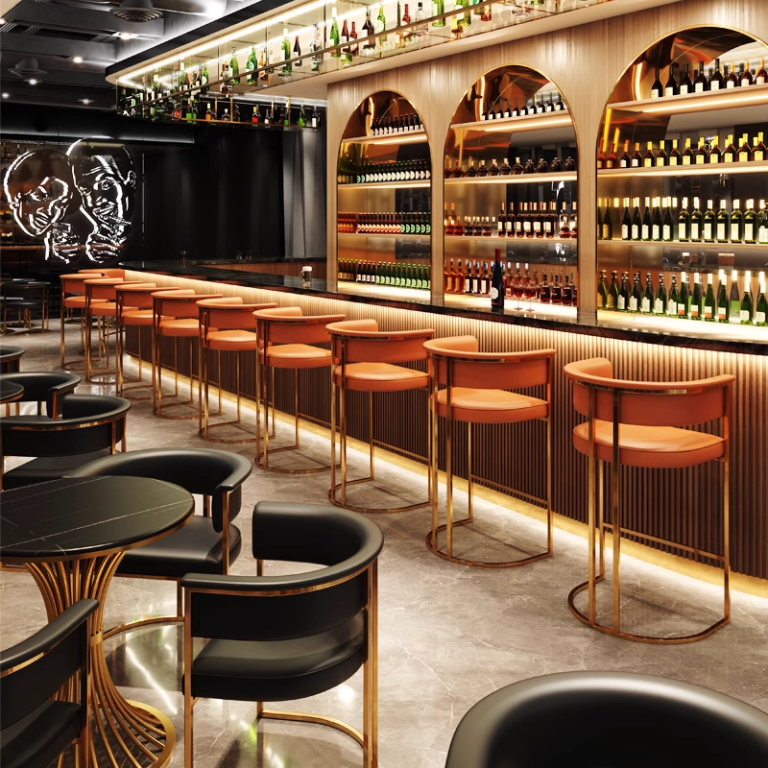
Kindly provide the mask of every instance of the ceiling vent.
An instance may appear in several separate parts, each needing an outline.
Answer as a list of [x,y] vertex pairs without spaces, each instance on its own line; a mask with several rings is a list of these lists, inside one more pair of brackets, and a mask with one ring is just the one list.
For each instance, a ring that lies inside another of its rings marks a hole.
[[163,17],[163,12],[153,7],[152,0],[124,0],[118,7],[111,10],[111,14],[125,21],[139,23],[143,23],[159,19]]
[[40,68],[37,58],[30,57],[20,60],[15,67],[10,68],[9,71],[12,75],[25,80],[33,79],[40,80],[47,72]]

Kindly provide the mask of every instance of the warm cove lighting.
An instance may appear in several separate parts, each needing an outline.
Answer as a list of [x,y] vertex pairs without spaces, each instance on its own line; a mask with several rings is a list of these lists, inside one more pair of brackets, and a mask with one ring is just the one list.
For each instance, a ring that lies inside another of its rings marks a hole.
[[598,177],[607,176],[612,178],[631,177],[642,175],[680,176],[734,174],[765,173],[768,168],[768,163],[752,162],[745,163],[722,163],[679,166],[667,166],[655,168],[637,168],[598,170]]
[[405,134],[398,134],[390,136],[374,137],[363,137],[343,140],[347,143],[352,142],[360,142],[365,141],[366,143],[382,145],[396,145],[410,143],[422,143],[427,141],[426,134],[414,135]]
[[[704,109],[712,109],[754,105],[768,103],[768,89],[762,87],[759,93],[747,94],[743,95],[736,93],[732,96],[713,97],[709,94],[686,96],[672,100],[668,103],[663,103],[651,106],[644,106],[642,111],[651,114],[673,114],[700,111]],[[622,110],[621,104],[614,104],[613,109]]]
[[[572,120],[570,116],[564,116],[562,117],[547,117],[539,119],[515,118],[511,118],[506,121],[491,121],[493,122],[483,121],[472,126],[477,125],[482,126],[485,132],[499,132],[515,130],[531,130],[539,128],[545,128],[572,125]],[[452,126],[455,128],[459,126]]]

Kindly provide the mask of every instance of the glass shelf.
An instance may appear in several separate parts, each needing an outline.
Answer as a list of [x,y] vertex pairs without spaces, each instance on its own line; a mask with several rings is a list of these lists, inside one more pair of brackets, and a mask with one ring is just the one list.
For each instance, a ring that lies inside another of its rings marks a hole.
[[406,132],[373,136],[364,136],[342,139],[342,143],[349,144],[366,144],[389,145],[398,145],[410,143],[422,143],[428,141],[427,135],[425,131],[417,132]]
[[427,189],[431,187],[431,183],[428,179],[423,181],[378,182],[339,184],[338,187],[339,191],[344,190],[382,189]]
[[655,247],[698,250],[728,251],[736,249],[743,250],[768,252],[768,243],[760,243],[722,242],[686,241],[647,241],[612,239],[610,240],[598,240],[599,245],[615,246],[648,247]]
[[711,110],[731,109],[747,106],[754,106],[768,102],[768,85],[752,85],[752,86],[658,98],[632,101],[617,102],[609,105],[611,110],[616,111],[661,115],[675,115],[687,112],[703,112]]
[[744,163],[743,162],[669,166],[645,168],[641,167],[598,170],[598,178],[617,178],[643,176],[657,176],[668,177],[683,176],[762,173],[768,171],[768,161],[753,161]]
[[469,242],[476,241],[480,242],[493,241],[500,243],[505,243],[520,245],[537,245],[560,244],[571,244],[575,246],[577,243],[577,238],[524,238],[492,236],[475,236],[453,235],[445,235],[446,241],[455,242]]
[[461,123],[451,125],[451,130],[462,131],[476,130],[486,132],[514,131],[517,133],[533,131],[537,131],[566,126],[572,126],[572,118],[568,111],[562,111],[541,114]]
[[555,183],[570,181],[576,181],[578,173],[574,172],[541,173],[517,175],[476,177],[471,178],[445,179],[445,186],[457,185],[508,184]]
[[415,234],[409,234],[401,233],[395,234],[373,233],[348,233],[338,232],[338,238],[373,238],[396,239],[429,240],[431,236],[431,233]]

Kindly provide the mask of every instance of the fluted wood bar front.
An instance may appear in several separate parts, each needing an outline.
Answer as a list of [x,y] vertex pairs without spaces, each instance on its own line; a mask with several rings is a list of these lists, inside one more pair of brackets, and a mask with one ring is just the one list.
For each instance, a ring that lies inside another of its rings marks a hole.
[[[350,320],[374,318],[383,330],[436,328],[436,337],[474,334],[483,351],[551,349],[558,350],[553,362],[553,508],[560,526],[587,522],[587,462],[572,446],[571,432],[578,422],[563,369],[567,363],[593,357],[610,358],[618,377],[642,380],[695,380],[729,372],[736,376],[731,427],[731,522],[732,566],[736,573],[768,580],[768,344],[707,341],[689,337],[644,333],[458,310],[422,303],[399,303],[316,290],[306,290],[265,277],[250,275],[250,286],[216,282],[216,270],[211,270],[211,280],[188,280],[179,269],[179,276],[150,274],[158,286],[173,285],[242,298],[249,303],[274,302],[279,306],[301,306],[306,314],[343,313]],[[652,470],[622,467],[621,500],[626,527],[718,553],[722,539],[718,513],[722,492],[722,469],[716,463],[688,469]],[[540,499],[546,496],[543,433],[532,424],[522,424],[481,427],[474,437],[475,474],[487,478],[489,487],[517,488],[522,499]],[[427,405],[418,392],[383,396],[373,424],[376,436],[404,457],[427,456]],[[326,369],[304,375],[299,394],[299,411],[318,423],[330,423],[330,378]],[[367,396],[349,397],[348,424],[350,437],[368,441],[369,420]],[[291,381],[277,373],[277,409],[293,415],[295,398]],[[235,365],[211,370],[211,381],[235,392]],[[246,360],[243,375],[246,396],[254,397],[255,360]],[[464,437],[457,435],[455,474],[466,478]],[[153,265],[148,262],[142,272],[127,270],[126,279],[148,279]],[[768,584],[745,581],[747,587],[768,594]],[[666,550],[687,560],[701,559],[685,550]],[[166,364],[173,363],[171,347],[160,351]],[[180,372],[188,372],[190,360],[179,358]],[[443,445],[437,458],[441,470],[445,465]],[[168,262],[160,262],[155,269],[168,272]],[[129,339],[129,350],[137,350],[135,336]]]

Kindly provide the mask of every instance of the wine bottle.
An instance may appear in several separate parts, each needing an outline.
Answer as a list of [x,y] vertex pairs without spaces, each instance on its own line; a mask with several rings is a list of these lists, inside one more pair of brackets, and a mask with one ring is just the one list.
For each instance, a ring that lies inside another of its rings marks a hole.
[[[721,243],[729,243],[730,218],[726,208],[727,202],[725,199],[721,199],[720,204],[720,209],[716,215],[716,227],[715,231],[716,235],[716,242]],[[706,223],[705,225],[705,232],[706,230]]]
[[640,312],[644,314],[648,314],[652,312],[654,300],[654,293],[651,278],[651,274],[649,271],[646,275],[646,284],[642,295]]
[[645,155],[643,157],[643,167],[650,168],[654,166],[655,162],[655,157],[653,149],[653,141],[648,141]]
[[613,270],[611,284],[608,290],[606,301],[606,308],[612,311],[616,311],[618,307],[619,288],[617,278],[617,272]]
[[691,215],[688,210],[688,198],[684,197],[682,200],[682,206],[679,211],[678,216],[678,240],[681,242],[688,242],[690,237]]
[[690,242],[701,242],[703,229],[703,215],[699,207],[699,197],[693,197],[693,210],[690,216]]
[[657,242],[662,240],[662,227],[661,204],[660,198],[653,198],[653,206],[651,220],[651,240]]
[[766,204],[765,200],[760,200],[760,209],[759,220],[757,228],[757,242],[761,244],[768,244],[768,214],[766,211]]
[[717,318],[718,322],[729,322],[729,305],[726,287],[726,276],[724,270],[719,270],[719,282],[717,298]]
[[706,145],[704,138],[700,138],[698,143],[698,147],[695,156],[695,165],[701,165],[708,163],[708,153]]
[[329,38],[331,46],[336,46],[330,54],[334,58],[341,58],[342,54],[340,49],[336,47],[340,45],[340,33],[337,18],[337,9],[334,5],[332,8],[332,20]]
[[655,72],[655,78],[651,88],[651,93],[650,95],[652,99],[661,98],[664,93],[664,88],[661,82],[660,77],[660,69],[656,67]]
[[622,222],[622,240],[627,241],[632,239],[632,221],[629,208],[630,198],[624,198],[624,212]]
[[722,159],[724,163],[732,163],[736,161],[737,157],[736,149],[733,143],[733,134],[728,134],[726,141],[726,146],[723,152]]
[[672,143],[672,148],[669,154],[668,165],[671,166],[677,166],[682,164],[682,158],[678,148],[678,140],[673,138]]
[[629,154],[629,149],[630,143],[627,139],[624,144],[624,150],[622,155],[619,160],[619,168],[626,168],[630,167],[631,161]]
[[672,215],[672,202],[671,198],[666,198],[666,202],[662,226],[662,240],[665,242],[672,242],[674,238],[674,223]]
[[640,283],[640,273],[636,272],[634,278],[634,282],[632,291],[629,300],[629,311],[635,313],[640,312],[643,293]]
[[741,322],[740,316],[741,306],[741,298],[738,285],[738,273],[736,270],[732,270],[731,275],[731,284],[729,300],[729,322],[737,324]]
[[506,233],[506,224],[505,203],[501,201],[501,207],[499,215],[497,221],[497,237],[505,237]]
[[693,93],[693,84],[690,75],[689,64],[685,62],[683,66],[684,70],[680,80],[679,89],[679,94],[682,95]]
[[765,275],[761,271],[760,275],[761,275],[759,283],[759,295],[755,307],[755,324],[759,326],[768,326],[768,300],[766,297],[766,288]]
[[[602,223],[602,239],[609,241],[613,239],[613,217],[610,205],[610,199],[606,197],[606,205]],[[618,209],[618,199],[614,199],[614,207]]]
[[288,32],[287,28],[283,28],[283,36],[281,44],[281,53],[283,64],[283,66],[280,73],[281,77],[286,78],[290,77],[292,73],[292,66],[290,62],[291,56],[291,45],[288,36]]
[[[734,89],[739,86],[741,81],[736,71],[735,66],[731,67],[726,64],[724,68],[724,81],[726,90],[730,89]],[[742,70],[744,66],[742,63]]]
[[626,272],[622,274],[622,281],[617,302],[617,311],[626,311],[629,303],[629,292],[627,282],[627,274]]
[[665,141],[661,139],[659,147],[659,151],[656,155],[655,162],[656,167],[666,167],[669,163],[669,159],[665,147]]
[[757,136],[753,139],[752,158],[752,162],[763,162],[766,158],[767,149],[763,139],[763,132],[759,132]]
[[667,311],[667,294],[664,282],[663,274],[659,274],[659,284],[657,289],[653,307],[653,314],[660,316],[666,315]]
[[598,282],[597,297],[597,309],[603,309],[607,308],[608,302],[608,292],[605,277],[605,270],[601,270],[599,284]]
[[768,73],[765,67],[765,59],[761,60],[761,65],[760,69],[757,73],[754,80],[755,84],[762,85],[768,83]]
[[717,304],[714,292],[713,283],[713,274],[709,273],[707,276],[707,289],[704,301],[703,320],[709,322],[715,322],[717,318]]
[[491,283],[491,305],[492,311],[499,313],[503,313],[504,309],[505,289],[501,261],[501,249],[495,248],[495,258],[493,268],[493,273]]
[[694,82],[694,93],[702,93],[709,90],[709,84],[706,75],[704,62],[701,60]]
[[236,53],[236,46],[232,46],[231,53],[232,53],[230,61],[229,68],[231,79],[229,84],[233,86],[240,84],[239,69],[239,65]]
[[679,295],[677,284],[677,276],[673,273],[671,286],[667,303],[667,308],[666,312],[668,317],[677,317],[677,311]]
[[700,281],[700,276],[697,271],[694,275],[694,284],[689,307],[689,317],[693,320],[702,320],[702,312],[703,296]]
[[748,142],[748,138],[747,134],[743,134],[741,143],[739,147],[737,156],[738,162],[748,162],[752,160],[752,150]]
[[741,243],[744,239],[744,215],[740,209],[740,201],[736,198],[733,203],[733,209],[730,215],[730,229],[729,236],[730,242],[737,243]]
[[754,199],[748,199],[746,203],[747,209],[744,214],[744,220],[743,239],[745,243],[756,244],[758,218],[755,210],[754,209]]
[[720,67],[720,59],[716,57],[714,70],[709,80],[709,90],[712,91],[722,90],[724,87],[724,79]]
[[258,84],[258,80],[256,72],[258,68],[258,60],[254,45],[251,46],[249,57],[246,64],[246,69],[248,70],[247,81],[248,84],[254,85]]
[[691,139],[686,137],[684,151],[682,155],[682,165],[686,166],[694,164],[694,154],[691,147]]
[[639,202],[640,198],[636,197],[634,200],[634,206],[631,229],[631,239],[634,241],[641,241],[642,222],[639,207]]
[[651,241],[651,232],[652,220],[650,206],[650,197],[645,197],[645,210],[644,210],[641,228],[641,240],[646,241]]
[[677,305],[677,314],[678,318],[687,318],[690,310],[690,295],[687,276],[686,272],[681,272],[680,289]]
[[709,154],[708,159],[708,163],[713,164],[719,164],[722,160],[722,151],[719,147],[719,138],[716,134],[712,139],[712,145]]
[[631,167],[642,167],[643,163],[643,158],[640,152],[640,143],[636,141],[635,146],[635,151],[631,159]]
[[742,298],[740,310],[740,322],[744,325],[752,325],[754,318],[754,309],[751,291],[751,271],[747,270],[745,273],[744,292]]
[[707,209],[704,214],[703,219],[703,241],[711,243],[715,241],[715,229],[716,215],[713,206],[713,200],[707,200]]
[[669,66],[668,78],[664,88],[664,97],[676,96],[679,93],[678,86],[675,76],[674,71],[677,65],[674,61]]

